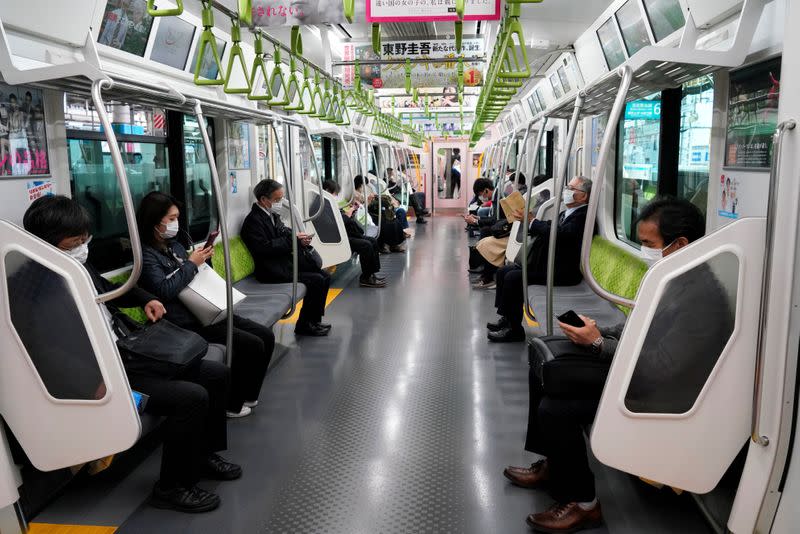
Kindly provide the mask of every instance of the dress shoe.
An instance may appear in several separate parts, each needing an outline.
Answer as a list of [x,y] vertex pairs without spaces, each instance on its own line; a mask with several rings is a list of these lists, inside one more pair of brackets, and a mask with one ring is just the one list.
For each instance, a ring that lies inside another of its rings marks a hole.
[[519,467],[509,466],[503,472],[504,476],[515,485],[523,488],[530,489],[540,488],[549,481],[549,471],[546,459],[535,462],[529,467]]
[[486,328],[491,332],[496,332],[510,326],[508,320],[502,315],[499,320],[493,323],[491,322],[487,323]]
[[592,509],[585,510],[576,502],[562,504],[556,503],[551,508],[544,512],[528,515],[527,524],[537,531],[554,534],[577,532],[586,529],[595,528],[601,525],[603,521],[600,504],[596,503]]
[[401,253],[406,251],[406,248],[402,245],[395,245],[390,247],[391,252],[396,253]]
[[472,285],[473,289],[483,290],[487,290],[496,289],[496,284],[495,280],[485,281],[480,279],[480,281]]
[[479,266],[473,269],[473,268],[468,269],[468,273],[473,274],[479,274],[483,273],[484,269],[484,266]]
[[488,332],[488,339],[493,342],[499,343],[524,341],[526,337],[524,329],[520,327],[516,329],[510,327],[506,327],[495,332]]
[[159,481],[155,486],[149,501],[151,505],[157,508],[174,510],[189,513],[198,513],[210,511],[216,509],[220,504],[220,498],[215,494],[195,486],[189,487],[183,487],[163,488]]
[[419,224],[427,224],[427,222],[423,217],[419,217],[416,219],[416,223]]
[[388,244],[383,244],[379,251],[380,254],[388,254],[391,252],[390,248]]
[[328,335],[330,329],[323,328],[318,324],[298,324],[295,329],[295,335],[300,336],[318,337],[322,337]]
[[221,480],[225,481],[237,479],[242,476],[242,468],[238,465],[227,461],[217,454],[210,454],[205,461],[202,468],[202,473],[205,478],[216,480]]
[[359,283],[360,287],[375,288],[383,288],[387,286],[385,280],[379,280],[373,275],[372,275],[368,277],[363,277],[359,279]]

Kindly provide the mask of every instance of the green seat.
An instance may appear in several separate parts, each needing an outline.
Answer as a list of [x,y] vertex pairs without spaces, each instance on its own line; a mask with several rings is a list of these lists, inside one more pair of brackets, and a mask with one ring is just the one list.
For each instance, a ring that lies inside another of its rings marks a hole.
[[[608,240],[599,236],[594,236],[590,257],[590,266],[593,274],[599,285],[611,293],[631,299],[635,298],[642,280],[648,268],[646,263],[634,255],[613,244]],[[627,315],[632,311],[625,306],[619,306],[620,310]]]
[[[254,273],[255,269],[255,263],[253,258],[240,236],[237,236],[230,239],[230,249],[232,276],[233,283],[238,282]],[[215,244],[215,253],[212,259],[212,265],[215,270],[220,276],[225,277],[225,272],[224,257],[222,243]]]
[[[134,308],[120,308],[121,313],[122,312],[136,321],[143,324],[147,322],[147,318],[143,308],[139,307]],[[110,278],[109,279],[112,283],[121,284],[125,283],[130,277],[130,271],[125,272]]]

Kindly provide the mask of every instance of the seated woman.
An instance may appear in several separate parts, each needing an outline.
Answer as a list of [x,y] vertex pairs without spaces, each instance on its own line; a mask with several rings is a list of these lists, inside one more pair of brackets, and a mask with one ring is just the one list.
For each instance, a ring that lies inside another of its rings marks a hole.
[[[172,378],[126,372],[131,387],[149,396],[144,412],[166,417],[160,479],[155,485],[150,502],[153,506],[187,512],[205,512],[219,507],[220,497],[195,485],[199,479],[231,480],[241,477],[242,467],[224,460],[214,452],[227,449],[227,425],[225,417],[225,404],[229,386],[229,371],[224,364],[204,360]],[[34,201],[24,215],[23,225],[26,230],[54,246],[84,265],[99,293],[105,293],[119,287],[102,277],[92,265],[88,263],[90,218],[84,208],[74,200],[63,196],[47,196]],[[139,288],[134,288],[127,293],[105,304],[109,311],[108,320],[121,307],[143,307],[149,320],[158,322],[166,312],[165,307],[154,296]],[[13,279],[9,281],[10,296],[18,302],[33,302],[37,298],[29,293],[33,290],[44,290],[43,278],[37,274],[37,286],[15,284]],[[53,325],[59,323],[59,307],[38,308],[36,312],[39,319]],[[70,354],[61,354],[60,365],[70,365]],[[59,344],[53,345],[48,338],[48,351],[59,350]]]
[[[175,198],[160,192],[151,192],[142,199],[137,216],[138,225],[143,248],[143,268],[140,281],[141,286],[155,295],[164,302],[171,322],[197,333],[210,342],[225,344],[227,330],[225,321],[204,327],[178,298],[179,293],[189,285],[197,274],[200,266],[212,257],[214,251],[213,247],[194,250],[190,255],[184,246],[175,239],[179,231],[179,209]],[[228,417],[243,417],[249,415],[258,402],[259,393],[274,349],[275,339],[272,330],[242,317],[234,316],[233,349],[235,354],[231,368],[231,388],[227,405]]]
[[[378,239],[379,250],[381,253],[396,252],[404,252],[405,249],[402,244],[406,238],[402,228],[396,219],[391,220],[385,216],[387,209],[385,205],[382,205],[383,213],[381,217],[380,232]],[[366,199],[364,195],[364,181],[363,176],[359,175],[354,178],[356,193],[356,201],[368,206],[371,218],[377,217],[377,195],[371,194]]]

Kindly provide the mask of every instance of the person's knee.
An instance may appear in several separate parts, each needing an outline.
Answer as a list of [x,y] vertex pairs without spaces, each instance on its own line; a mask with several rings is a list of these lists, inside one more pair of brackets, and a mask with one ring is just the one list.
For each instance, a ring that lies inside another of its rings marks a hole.
[[188,417],[195,413],[199,414],[204,413],[208,410],[209,404],[209,394],[205,387],[196,383],[184,381],[175,381],[173,387],[174,397],[173,406],[175,415],[179,417]]

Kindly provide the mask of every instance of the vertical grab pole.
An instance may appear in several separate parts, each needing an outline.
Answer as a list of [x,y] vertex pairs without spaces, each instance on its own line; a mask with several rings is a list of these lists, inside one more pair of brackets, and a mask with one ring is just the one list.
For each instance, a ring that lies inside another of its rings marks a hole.
[[303,128],[304,132],[305,132],[314,167],[318,182],[318,193],[320,201],[317,212],[304,220],[303,222],[312,222],[318,219],[321,215],[324,209],[325,203],[322,177],[319,172],[319,168],[314,151],[314,148],[311,136],[307,128]]
[[341,131],[337,130],[338,137],[341,141],[343,150],[344,152],[351,183],[351,193],[349,201],[348,199],[348,204],[352,203],[354,199],[355,195],[355,185],[354,180],[355,176],[352,171],[351,159],[351,155],[347,147],[347,143]]
[[[515,183],[515,190],[519,190],[520,181],[522,173],[523,158],[527,155],[527,151],[528,141],[533,123],[533,121],[530,121],[526,129],[525,134],[523,138],[523,143],[522,150],[518,153],[514,185]],[[525,184],[530,188],[531,184]]]
[[[547,286],[546,315],[547,335],[553,335],[553,301],[556,245],[558,229],[558,223],[562,198],[562,194],[566,181],[566,175],[569,169],[569,163],[568,158],[563,158],[554,187],[554,218],[551,222],[548,246],[547,269]],[[569,154],[576,134],[578,121],[585,97],[584,93],[580,92],[576,98],[572,117],[569,126],[564,153]],[[609,126],[617,123],[608,122]],[[598,190],[595,195],[600,195]],[[527,279],[522,284],[526,285]],[[590,229],[590,240],[592,232]]]
[[[354,144],[356,148],[357,155],[359,162],[360,171],[362,178],[362,185],[364,196],[364,211],[363,228],[365,235],[367,235],[368,221],[369,213],[368,215],[367,188],[367,184],[366,173],[364,167],[363,155],[361,151],[361,143],[358,138],[354,138]],[[353,177],[353,193],[355,196],[355,177]]]
[[[527,262],[527,254],[529,235],[529,215],[531,196],[534,188],[531,183],[527,189],[523,221],[522,257],[523,267],[522,273],[523,283],[524,314],[531,320],[536,320],[532,309],[529,302]],[[539,146],[544,137],[548,120],[548,118],[544,117],[535,143],[537,143],[533,161],[533,167],[535,170],[540,154]]]
[[268,122],[272,131],[281,161],[284,176],[286,179],[286,188],[289,205],[289,210],[292,223],[292,247],[293,267],[292,290],[291,308],[281,319],[286,319],[292,316],[296,309],[298,278],[298,242],[296,234],[299,230],[299,225],[294,214],[293,189],[290,178],[288,177],[286,163],[281,145],[278,141],[278,137],[276,129],[273,122]]
[[[590,263],[590,254],[594,228],[598,209],[606,175],[606,164],[610,154],[612,143],[616,136],[616,127],[606,128],[598,157],[592,194],[589,201],[581,251],[581,269],[584,279],[591,289],[600,297],[611,302],[631,308],[635,307],[635,300],[616,295],[601,287],[592,274]],[[622,78],[607,124],[616,126],[623,112],[628,92],[633,76],[632,71],[629,66],[625,66],[617,72]]]
[[504,174],[507,167],[507,163],[510,156],[511,149],[516,139],[516,134],[514,131],[509,138],[505,151],[504,157],[502,159],[501,164],[501,168],[499,176],[499,181],[500,187],[498,188],[497,195],[496,218],[499,222],[500,218],[501,210],[499,205],[502,198],[504,198],[505,180]]
[[226,207],[222,197],[223,190],[220,184],[214,153],[207,130],[201,104],[196,100],[194,104],[194,111],[203,140],[207,156],[218,213],[218,218],[222,239],[225,270],[227,315],[226,316],[226,363],[230,368],[233,358],[233,302],[232,271],[230,253],[230,245],[226,220]]
[[102,91],[104,87],[112,88],[113,82],[107,78],[93,81],[91,92],[94,105],[100,119],[108,143],[112,161],[116,173],[130,238],[133,258],[133,267],[129,279],[120,287],[97,297],[96,302],[100,303],[107,302],[125,294],[136,285],[142,270],[142,250],[133,201],[121,152],[102,97]]

